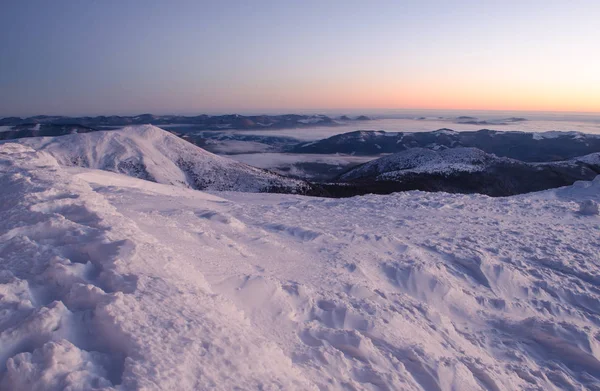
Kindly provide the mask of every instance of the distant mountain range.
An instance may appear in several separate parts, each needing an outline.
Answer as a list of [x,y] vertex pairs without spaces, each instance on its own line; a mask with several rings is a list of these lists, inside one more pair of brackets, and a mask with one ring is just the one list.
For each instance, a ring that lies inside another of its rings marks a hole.
[[333,117],[322,115],[300,115],[296,114],[276,115],[260,115],[246,116],[237,114],[212,116],[208,115],[188,116],[143,114],[135,116],[106,116],[84,117],[46,116],[37,116],[25,118],[15,117],[8,117],[0,119],[0,126],[8,128],[1,133],[13,133],[11,134],[0,134],[1,139],[66,134],[76,132],[80,133],[92,130],[101,130],[106,128],[148,124],[157,125],[194,125],[195,130],[251,129],[274,129],[299,128],[313,126],[336,126],[349,121],[364,121],[370,118],[365,116],[360,116],[353,118],[347,116]]
[[458,132],[448,129],[441,129],[436,131],[411,133],[405,132],[366,131],[358,131],[341,134],[317,141],[301,143],[289,148],[289,152],[297,153],[328,154],[377,155],[401,152],[414,148],[423,148],[435,150],[463,147],[474,148],[503,157],[507,157],[528,162],[539,162],[564,160],[600,151],[600,136],[575,132],[550,132],[532,133],[513,131],[497,131],[485,129],[477,131],[470,131]]

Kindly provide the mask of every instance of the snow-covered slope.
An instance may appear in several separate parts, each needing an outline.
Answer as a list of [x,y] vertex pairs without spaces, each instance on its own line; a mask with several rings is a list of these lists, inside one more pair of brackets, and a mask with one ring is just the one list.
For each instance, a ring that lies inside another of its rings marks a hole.
[[159,128],[151,125],[128,127],[114,131],[105,131],[48,138],[28,138],[17,140],[22,144],[27,145],[37,150],[49,152],[61,165],[87,167],[123,173],[127,175],[160,183],[206,190],[227,190],[257,192],[293,192],[304,193],[310,186],[304,182],[287,178],[210,153]]
[[511,161],[511,159],[499,158],[475,148],[455,148],[438,151],[421,148],[414,148],[405,151],[383,157],[366,163],[349,171],[341,176],[340,180],[349,181],[364,178],[375,178],[379,180],[387,180],[397,178],[409,173],[424,173],[447,174],[455,172],[471,172],[482,171],[492,163],[500,161]]
[[414,148],[365,163],[352,169],[341,175],[338,180],[349,183],[354,194],[363,194],[370,193],[387,194],[398,191],[419,190],[485,194],[493,196],[506,196],[550,189],[570,185],[579,180],[593,180],[600,172],[600,152],[564,161],[541,163],[530,163],[496,156],[474,148],[455,148],[436,151],[422,148]]
[[215,195],[136,179],[105,171],[61,166],[46,152],[37,152],[19,143],[0,146],[0,390],[80,390],[96,388],[123,390],[283,389],[288,390],[600,390],[600,216],[580,213],[580,205],[600,202],[600,180],[544,193],[504,198],[415,192],[344,199],[307,198],[302,196],[225,192]]

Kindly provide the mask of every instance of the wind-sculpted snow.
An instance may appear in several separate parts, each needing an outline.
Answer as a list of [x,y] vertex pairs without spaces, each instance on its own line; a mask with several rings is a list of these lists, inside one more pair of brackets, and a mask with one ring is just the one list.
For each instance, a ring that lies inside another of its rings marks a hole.
[[[194,258],[182,258],[176,249],[167,247],[154,237],[145,233],[131,220],[125,217],[99,193],[61,169],[54,158],[21,145],[5,144],[0,147],[0,167],[2,191],[0,195],[0,306],[2,313],[0,324],[0,390],[84,390],[100,388],[162,390],[233,389],[239,387],[254,389],[312,389],[310,383],[302,378],[279,347],[258,334],[240,311],[222,296],[215,295],[201,273],[193,264]],[[198,199],[215,199],[198,193]]]
[[214,195],[140,180],[105,171],[60,166],[50,155],[16,144],[0,145],[0,265],[1,269],[0,388],[12,390],[112,388],[122,390],[284,389],[289,390],[600,390],[600,216],[581,212],[582,205],[600,201],[600,179],[549,192],[502,198],[417,192],[338,199],[306,198],[301,196],[226,192]]
[[198,189],[245,191],[256,192],[290,192],[305,193],[309,187],[308,183],[291,179],[215,155],[191,144],[159,128],[149,125],[127,127],[116,131],[105,131],[48,138],[34,138],[20,139],[18,142],[49,153],[62,165],[94,168],[122,173],[134,177],[161,183]]

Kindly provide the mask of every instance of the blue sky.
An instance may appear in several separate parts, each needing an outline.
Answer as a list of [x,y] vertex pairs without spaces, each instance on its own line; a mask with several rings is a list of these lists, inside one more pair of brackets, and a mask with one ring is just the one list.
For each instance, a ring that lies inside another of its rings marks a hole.
[[4,0],[0,5],[0,115],[178,113],[275,111],[348,108],[450,108],[600,111],[600,1],[251,1],[59,0]]

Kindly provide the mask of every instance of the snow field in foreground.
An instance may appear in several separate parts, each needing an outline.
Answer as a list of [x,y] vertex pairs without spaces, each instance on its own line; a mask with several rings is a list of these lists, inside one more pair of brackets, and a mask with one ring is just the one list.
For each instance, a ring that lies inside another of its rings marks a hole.
[[50,155],[10,142],[0,148],[0,389],[21,390],[88,389],[93,388],[177,390],[211,389],[436,390],[531,390],[600,389],[600,301],[599,216],[580,212],[582,204],[600,201],[600,180],[542,193],[505,198],[416,192],[335,200],[271,194],[206,193],[143,181],[104,171],[61,167]]
[[2,232],[0,250],[2,257],[2,316],[1,331],[2,389],[19,390],[87,389],[91,387],[117,386],[121,389],[201,389],[232,384],[243,384],[249,388],[311,388],[280,349],[256,333],[240,311],[225,299],[213,293],[201,274],[173,250],[161,245],[157,239],[139,230],[134,222],[125,218],[85,182],[73,178],[59,167],[53,159],[22,146],[8,144],[1,147],[2,187]]

